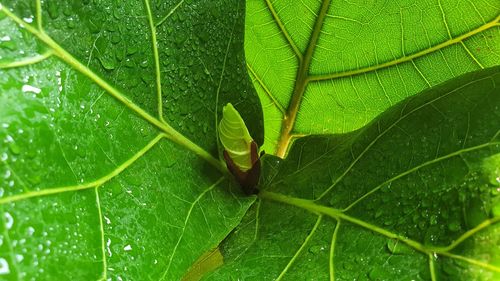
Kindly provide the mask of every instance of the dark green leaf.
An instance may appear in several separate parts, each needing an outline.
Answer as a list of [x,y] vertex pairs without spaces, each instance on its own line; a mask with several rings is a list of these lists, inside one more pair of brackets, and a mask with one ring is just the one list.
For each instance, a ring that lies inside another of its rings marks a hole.
[[260,197],[241,224],[221,247],[226,264],[207,278],[211,280],[329,280],[489,280],[499,280],[500,273],[500,66],[462,76],[410,98],[395,106],[358,131],[342,135],[309,136],[296,141],[285,161],[271,155],[265,158]]
[[254,199],[241,197],[237,186],[223,178],[224,165],[219,161],[216,128],[222,106],[231,101],[246,119],[252,117],[249,128],[256,141],[262,143],[262,126],[260,104],[246,73],[243,51],[243,1],[70,1],[38,0],[32,1],[5,0],[0,3],[0,207],[3,221],[0,225],[0,280],[104,280],[179,280],[198,257],[218,244],[238,223]]

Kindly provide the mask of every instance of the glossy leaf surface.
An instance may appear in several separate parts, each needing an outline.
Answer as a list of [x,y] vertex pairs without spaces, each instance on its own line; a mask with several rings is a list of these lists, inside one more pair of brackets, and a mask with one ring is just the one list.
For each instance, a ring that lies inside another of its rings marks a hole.
[[265,156],[260,197],[239,226],[220,248],[226,260],[224,266],[207,276],[207,280],[485,280],[499,280],[500,273],[500,67],[465,75],[422,93],[395,106],[358,131],[343,135],[310,136],[296,140],[286,160],[271,156]]
[[125,280],[179,280],[198,257],[218,244],[238,223],[254,199],[241,196],[238,186],[223,178],[225,170],[218,158],[216,126],[223,105],[231,101],[244,116],[253,116],[249,128],[256,140],[262,143],[262,125],[259,101],[246,75],[243,51],[243,1],[39,1],[3,0],[0,7],[0,186],[0,279],[5,280]]

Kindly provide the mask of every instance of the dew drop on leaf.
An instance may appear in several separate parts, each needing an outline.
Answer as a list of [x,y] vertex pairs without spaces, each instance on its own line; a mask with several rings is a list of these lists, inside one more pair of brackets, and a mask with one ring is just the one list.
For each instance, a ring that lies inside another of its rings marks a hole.
[[320,251],[324,250],[324,247],[317,245],[313,246],[312,245],[309,249],[309,252],[313,254],[318,254]]
[[392,240],[392,239],[388,241],[386,245],[388,250],[391,254],[409,254],[413,252],[414,251],[398,240]]
[[10,178],[11,174],[11,171],[7,169],[4,174],[3,178],[6,179]]
[[9,265],[6,259],[2,258],[0,258],[0,275],[5,275],[10,273]]
[[56,1],[48,1],[47,10],[50,18],[53,19],[57,19],[59,16],[59,5],[54,2]]
[[108,57],[102,56],[100,56],[99,59],[100,62],[104,69],[105,68],[107,70],[112,70],[116,68],[116,64],[115,60]]
[[470,199],[466,207],[468,211],[466,213],[466,223],[468,228],[472,228],[478,225],[485,220],[488,219],[487,215],[483,207],[483,202],[478,198],[473,198],[471,199]]
[[17,155],[18,154],[22,151],[21,150],[19,146],[14,142],[10,142],[9,144],[9,148],[12,153]]
[[5,222],[5,226],[7,230],[10,230],[12,227],[14,223],[14,220],[11,214],[7,212],[4,213]]
[[453,232],[456,232],[460,230],[460,224],[458,222],[454,221],[448,224],[448,229]]
[[385,271],[380,268],[376,267],[369,272],[368,276],[370,280],[384,280],[384,277],[385,279],[387,275]]

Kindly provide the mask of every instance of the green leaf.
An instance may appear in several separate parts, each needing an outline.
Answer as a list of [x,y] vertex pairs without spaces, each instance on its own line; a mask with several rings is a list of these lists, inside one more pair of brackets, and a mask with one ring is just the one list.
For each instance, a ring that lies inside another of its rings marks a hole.
[[470,1],[441,0],[435,1],[331,1],[248,0],[247,7],[245,48],[248,61],[248,68],[263,104],[266,140],[263,148],[269,153],[274,153],[283,158],[292,139],[306,135],[350,132],[363,126],[391,106],[423,90],[468,72],[500,64],[499,2],[490,0]]
[[272,156],[265,156],[259,199],[239,226],[221,247],[225,260],[224,266],[208,276],[208,280],[462,280],[499,280],[500,273],[500,66],[462,76],[410,98],[391,108],[362,129],[347,134],[310,136],[296,140],[285,160]]
[[108,280],[179,280],[200,256],[216,246],[239,222],[254,199],[241,196],[238,186],[223,177],[227,171],[218,158],[217,125],[220,120],[222,105],[232,102],[245,119],[253,121],[247,125],[255,140],[262,144],[263,134],[260,103],[246,72],[243,49],[243,1],[90,1],[34,1],[2,0],[0,4],[0,218],[0,280]]

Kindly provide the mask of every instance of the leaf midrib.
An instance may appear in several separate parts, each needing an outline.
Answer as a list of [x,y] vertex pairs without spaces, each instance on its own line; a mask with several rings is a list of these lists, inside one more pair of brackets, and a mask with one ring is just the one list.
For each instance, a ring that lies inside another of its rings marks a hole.
[[[291,133],[294,127],[299,108],[308,83],[309,70],[312,59],[324,20],[330,5],[331,0],[324,0],[321,5],[320,11],[315,23],[313,29],[305,54],[299,62],[299,68],[296,77],[296,83],[295,83],[291,99],[283,119],[281,131],[276,152],[277,156],[284,158],[289,146],[291,139]],[[283,32],[285,26],[280,25]]]
[[315,201],[283,195],[283,194],[266,191],[260,191],[259,197],[266,200],[282,203],[295,207],[303,209],[320,216],[326,215],[339,221],[343,220],[368,230],[374,232],[391,239],[395,239],[404,243],[414,249],[425,254],[435,255],[434,254],[447,256],[452,258],[461,259],[470,263],[498,272],[500,272],[500,267],[495,266],[462,256],[453,254],[449,252],[476,233],[484,229],[489,226],[496,224],[500,222],[500,217],[485,220],[474,228],[467,231],[447,246],[428,246],[399,234],[391,232],[385,229],[348,215],[342,210],[318,204]]

